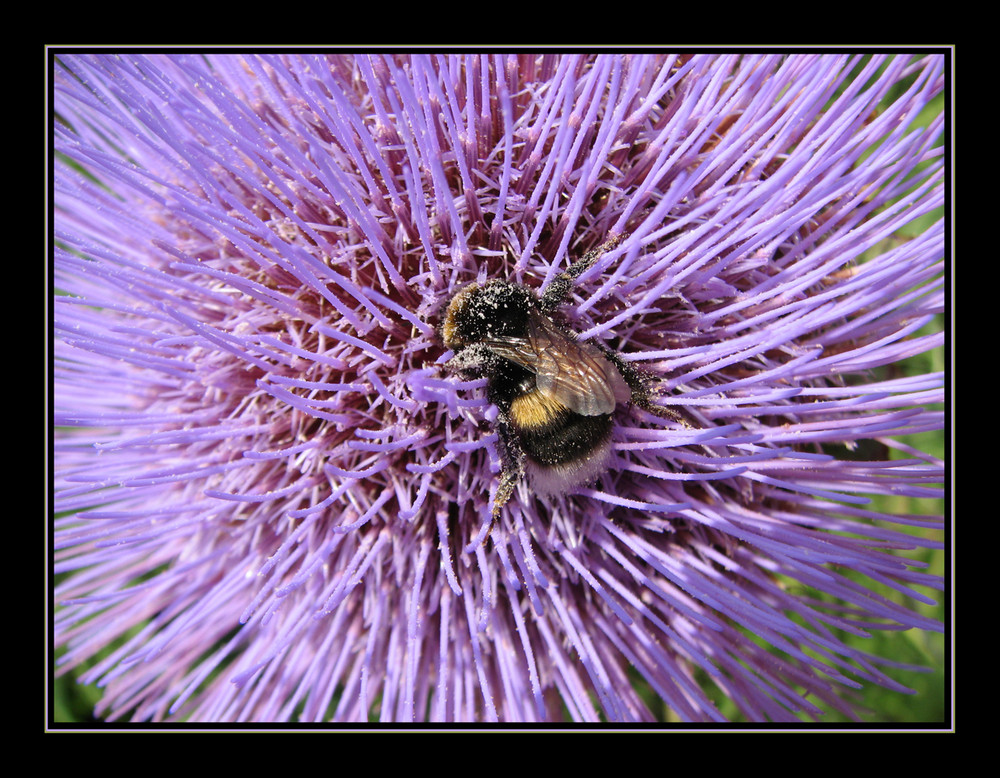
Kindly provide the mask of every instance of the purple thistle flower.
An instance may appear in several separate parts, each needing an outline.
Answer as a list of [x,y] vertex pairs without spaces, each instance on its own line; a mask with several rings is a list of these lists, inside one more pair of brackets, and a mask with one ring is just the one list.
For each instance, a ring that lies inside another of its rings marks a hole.
[[[98,716],[139,721],[650,722],[662,714],[683,722],[722,722],[722,707],[745,720],[783,722],[854,712],[853,691],[873,684],[904,692],[905,665],[857,648],[846,638],[889,630],[942,628],[916,606],[942,585],[921,554],[940,547],[942,462],[905,436],[942,429],[943,375],[906,373],[907,360],[942,345],[944,227],[943,118],[913,121],[944,92],[944,57],[818,55],[146,56],[63,56],[55,64],[55,565],[59,667],[105,688]],[[564,310],[581,338],[604,344],[656,378],[657,401],[680,412],[683,424],[620,406],[610,468],[597,482],[556,497],[538,497],[522,482],[487,537],[499,468],[498,442],[484,385],[448,371],[435,328],[444,301],[468,282],[502,278],[539,290],[588,250],[621,233],[629,235],[580,277]],[[887,497],[906,497],[923,508],[896,513]]]

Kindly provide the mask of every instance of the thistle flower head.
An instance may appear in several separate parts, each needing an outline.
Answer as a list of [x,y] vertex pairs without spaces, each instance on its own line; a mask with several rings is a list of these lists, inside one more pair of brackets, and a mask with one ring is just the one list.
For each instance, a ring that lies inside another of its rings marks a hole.
[[[940,625],[891,593],[924,603],[941,583],[912,552],[940,547],[934,508],[901,514],[885,508],[881,497],[938,498],[943,463],[901,437],[941,429],[942,375],[898,369],[943,342],[933,320],[943,311],[943,180],[940,118],[914,122],[944,90],[944,57],[804,55],[574,56],[316,56],[65,56],[55,66],[55,533],[60,666],[104,687],[100,716],[141,721],[656,721],[721,722],[725,709],[748,720],[786,721],[854,711],[849,691],[874,684],[905,691],[893,662],[854,647],[845,636]],[[449,372],[436,328],[444,301],[465,285],[500,278],[542,291],[578,257],[616,235],[627,235],[578,278],[563,311],[581,339],[598,342],[653,378],[656,403],[676,409],[683,422],[620,407],[607,472],[573,492],[542,498],[521,482],[494,525],[490,509],[501,461],[484,381]]]

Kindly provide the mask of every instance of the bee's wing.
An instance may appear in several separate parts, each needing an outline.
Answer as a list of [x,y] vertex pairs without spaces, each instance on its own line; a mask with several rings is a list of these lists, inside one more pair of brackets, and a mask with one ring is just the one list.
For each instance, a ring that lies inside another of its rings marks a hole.
[[521,365],[535,373],[537,389],[574,412],[587,416],[601,415],[613,412],[618,402],[626,402],[631,396],[631,391],[617,369],[597,347],[589,343],[573,340],[562,332],[543,314],[532,309],[529,314],[527,339],[508,339],[501,341],[486,341],[486,345],[500,356]]

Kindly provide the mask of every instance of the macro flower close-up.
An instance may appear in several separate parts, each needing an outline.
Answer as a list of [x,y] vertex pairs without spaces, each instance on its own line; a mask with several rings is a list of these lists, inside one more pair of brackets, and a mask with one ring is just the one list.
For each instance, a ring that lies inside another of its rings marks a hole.
[[923,637],[943,633],[945,332],[947,52],[488,53],[92,53],[63,49],[52,56],[52,543],[54,676],[100,690],[90,705],[96,720],[125,723],[444,724],[788,724],[898,720],[866,697],[881,690],[903,714],[933,657]]

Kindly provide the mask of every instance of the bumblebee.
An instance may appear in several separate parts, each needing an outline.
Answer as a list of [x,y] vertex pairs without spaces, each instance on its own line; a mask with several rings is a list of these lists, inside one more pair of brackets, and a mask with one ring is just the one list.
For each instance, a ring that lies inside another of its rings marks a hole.
[[487,376],[487,397],[499,410],[496,424],[501,443],[502,472],[494,500],[493,515],[495,519],[520,480],[526,476],[535,493],[556,494],[594,480],[609,467],[613,414],[620,403],[635,404],[658,415],[677,419],[672,410],[651,404],[648,377],[622,360],[617,354],[589,341],[581,341],[556,315],[577,277],[625,238],[623,234],[594,249],[556,278],[540,297],[527,287],[500,280],[466,286],[448,301],[438,329],[442,341],[455,354],[445,365],[467,376]]

